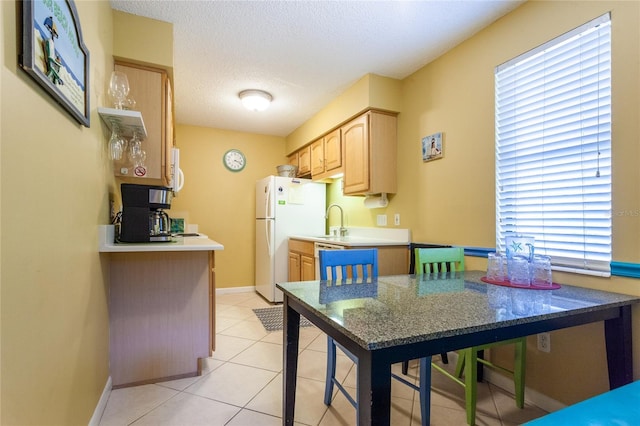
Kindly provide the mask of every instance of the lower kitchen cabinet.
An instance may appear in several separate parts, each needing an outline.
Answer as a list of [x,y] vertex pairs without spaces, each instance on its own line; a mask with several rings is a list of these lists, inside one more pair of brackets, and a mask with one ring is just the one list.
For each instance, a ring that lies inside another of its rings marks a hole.
[[378,248],[378,267],[380,276],[391,275],[398,275],[407,274],[409,263],[409,250],[408,246],[377,246],[373,247],[350,247],[353,248]]
[[[289,261],[288,266],[289,270],[288,281],[307,281],[320,279],[316,275],[316,261],[313,241],[301,239],[295,239],[289,239]],[[365,249],[376,248],[378,251],[378,272],[380,276],[391,275],[398,275],[407,274],[409,267],[409,246],[405,245],[382,245],[378,246],[348,245],[348,242],[342,243],[332,241],[333,244],[337,244],[342,246],[346,249]]]
[[110,328],[110,364],[113,388],[137,385],[200,375],[204,358],[210,357],[214,348],[215,324],[215,294],[214,251],[185,251],[181,252],[142,252],[110,253],[110,288],[109,292]]
[[299,240],[293,239],[289,239],[289,259],[288,266],[289,268],[288,281],[307,281],[315,279],[315,269],[314,246],[313,242]]

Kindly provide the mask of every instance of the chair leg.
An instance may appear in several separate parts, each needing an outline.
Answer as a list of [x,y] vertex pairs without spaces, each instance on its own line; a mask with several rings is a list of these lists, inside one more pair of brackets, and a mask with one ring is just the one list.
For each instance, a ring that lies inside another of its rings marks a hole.
[[429,426],[430,422],[430,403],[431,381],[431,357],[425,357],[420,359],[419,387],[421,415],[421,426]]
[[460,350],[458,353],[458,358],[455,373],[455,377],[461,378],[464,371],[465,363],[465,358],[466,350]]
[[465,377],[465,399],[467,419],[467,423],[470,425],[475,425],[477,392],[477,353],[473,348],[469,348],[462,351],[465,357],[465,367],[464,371]]
[[402,373],[403,375],[407,375],[408,373],[408,367],[409,361],[403,361],[402,364]]
[[444,353],[441,353],[441,359],[443,364],[448,364],[448,354],[446,352],[442,352]]
[[327,366],[325,386],[325,390],[324,401],[325,405],[330,405],[333,392],[334,380],[335,376],[336,364],[336,347],[334,342],[331,337],[327,336]]
[[514,380],[516,401],[516,405],[520,408],[524,408],[525,377],[526,367],[526,338],[524,338],[515,343],[514,375]]

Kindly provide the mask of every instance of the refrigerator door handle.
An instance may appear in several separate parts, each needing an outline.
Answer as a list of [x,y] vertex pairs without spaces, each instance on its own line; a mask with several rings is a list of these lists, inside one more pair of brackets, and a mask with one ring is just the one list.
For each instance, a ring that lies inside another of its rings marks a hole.
[[265,186],[265,208],[264,210],[267,218],[272,218],[274,217],[274,213],[272,209],[273,204],[271,198],[273,194],[272,193],[272,184],[270,184]]
[[265,220],[265,235],[269,256],[272,257],[274,253],[273,252],[273,248],[271,244],[273,232],[272,233],[273,221],[271,220]]

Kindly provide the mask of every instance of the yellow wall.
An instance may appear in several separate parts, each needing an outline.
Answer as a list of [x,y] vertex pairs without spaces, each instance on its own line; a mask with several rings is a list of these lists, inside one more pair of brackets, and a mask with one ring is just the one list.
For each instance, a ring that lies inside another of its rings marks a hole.
[[173,70],[173,24],[114,10],[113,16],[115,31],[113,37],[113,51],[116,58],[159,67],[169,70]]
[[[377,214],[401,212],[402,226],[412,228],[414,240],[486,247],[494,245],[493,70],[496,65],[611,9],[613,13],[614,260],[640,263],[639,217],[624,212],[640,212],[639,174],[640,58],[639,2],[587,1],[546,2],[530,1],[458,47],[399,83],[376,76],[366,76],[286,139],[282,138],[178,125],[175,134],[188,182],[169,212],[189,211],[188,221],[199,224],[200,230],[225,245],[225,250],[216,255],[218,287],[248,286],[253,284],[254,181],[273,172],[289,153],[369,106],[399,111],[398,190],[387,209],[365,210],[359,197],[341,197],[338,182],[329,186],[329,199],[348,206],[346,219],[349,226],[373,226]],[[114,52],[112,15],[108,2],[77,1],[85,41],[90,51],[91,129],[80,127],[16,65],[16,2],[0,2],[2,49],[0,139],[0,248],[1,424],[87,424],[108,378],[108,320],[105,260],[97,252],[97,225],[108,222],[108,196],[115,188],[106,152],[106,134],[94,108],[106,104],[106,88]],[[531,340],[527,374],[528,386],[567,404],[607,389],[601,323],[552,333],[551,354],[538,353]],[[640,295],[637,280],[622,278],[601,279],[557,273],[558,281]],[[446,133],[444,158],[427,164],[420,161],[420,137],[439,131]],[[249,157],[245,171],[231,174],[222,165],[222,154],[229,148],[241,148]],[[640,373],[640,311],[635,309],[634,368]],[[469,258],[468,268],[484,268],[483,259]],[[581,380],[557,381],[568,372]]]
[[[539,2],[530,1],[403,81],[403,104],[399,118],[399,190],[387,210],[400,212],[405,226],[412,228],[414,241],[485,247],[495,247],[494,84],[494,67],[608,11],[612,10],[613,150],[613,257],[615,261],[640,262],[639,217],[623,213],[640,211],[640,194],[637,189],[640,132],[638,126],[640,114],[640,33],[638,27],[640,12],[640,2],[587,1]],[[527,386],[564,403],[571,403],[606,390],[608,386],[605,365],[602,323],[551,333],[551,354],[537,352],[533,336],[529,342]],[[559,282],[640,295],[639,280],[618,277],[606,278],[585,277],[581,275],[553,273]],[[436,132],[444,132],[444,158],[426,163],[421,161],[420,138]],[[636,379],[640,377],[640,310],[635,309],[634,344]],[[468,258],[467,268],[481,269],[487,266],[483,258]],[[495,355],[504,363],[506,352]],[[567,377],[580,377],[580,380],[563,380]]]
[[[369,210],[363,206],[361,197],[343,197],[338,180],[328,186],[328,202],[337,202],[345,207],[345,221],[348,226],[375,226],[377,214],[387,214],[388,227],[393,227],[393,213],[401,213],[401,227],[411,228],[414,241],[483,247],[495,246],[494,95],[493,73],[496,66],[610,10],[613,21],[613,192],[613,249],[615,261],[640,262],[639,216],[625,213],[640,211],[640,196],[633,182],[638,182],[640,95],[639,79],[640,34],[637,24],[640,17],[640,2],[566,1],[560,2],[530,1],[436,60],[400,82],[371,75],[365,76],[299,128],[287,137],[283,154],[288,154],[371,105],[398,111],[398,193],[392,196],[388,208]],[[572,403],[606,390],[608,386],[605,365],[602,323],[552,333],[550,355],[536,351],[534,336],[529,341],[527,386],[563,403]],[[249,286],[253,278],[253,225],[250,211],[243,220],[236,213],[237,230],[232,239],[242,241],[226,259],[240,273],[235,281],[222,260],[217,261],[222,286]],[[638,280],[618,277],[600,278],[555,272],[554,279],[565,283],[640,295]],[[444,158],[426,163],[421,160],[421,138],[435,132],[444,132]],[[634,369],[640,373],[640,319],[637,318],[634,336]],[[271,173],[281,158],[265,159],[262,171],[251,178]],[[487,265],[484,258],[469,257],[466,264],[469,269],[483,269]],[[191,136],[184,134],[178,138],[178,145],[186,151],[192,149]],[[242,182],[239,189],[249,191],[244,205],[252,209],[252,185]],[[507,349],[491,355],[501,363],[509,364]],[[202,230],[219,240],[216,227],[227,228],[213,223]],[[191,211],[191,203],[186,197],[179,201],[181,208]],[[330,218],[331,225],[338,225],[339,217],[335,210]],[[582,380],[556,380],[567,373]],[[249,155],[263,146],[247,145]],[[203,210],[212,212],[221,207],[212,205]],[[219,147],[215,156],[220,157],[224,149]],[[222,243],[228,246],[226,235]],[[199,169],[188,164],[188,169]]]
[[384,110],[398,112],[401,105],[401,84],[398,80],[373,74],[366,74],[306,122],[286,137],[287,147],[285,151],[289,154],[342,124],[367,109],[373,107]]
[[20,3],[3,0],[0,4],[0,13],[3,44],[1,78],[0,196],[1,208],[0,276],[1,280],[1,412],[0,425],[80,425],[89,423],[108,378],[108,347],[109,341],[106,272],[106,261],[98,254],[97,226],[108,222],[109,192],[113,185],[113,175],[106,156],[106,138],[95,107],[104,104],[106,87],[112,65],[112,18],[109,2],[75,1],[85,43],[90,53],[90,84],[91,128],[81,127],[17,66],[16,37],[16,13]]
[[[216,288],[254,286],[255,245],[255,182],[266,176],[276,174],[276,165],[286,164],[284,138],[184,125],[178,125],[176,129],[176,138],[177,146],[180,150],[180,164],[185,176],[185,187],[174,200],[168,213],[172,217],[186,216],[188,223],[197,224],[201,232],[224,245],[224,250],[216,253]],[[232,148],[239,149],[245,153],[247,160],[246,168],[240,172],[230,172],[224,166],[222,161],[223,153]]]
[[[328,203],[335,203],[341,206],[344,212],[344,225],[347,227],[351,226],[366,227],[376,227],[376,214],[382,214],[385,209],[370,209],[364,208],[364,196],[346,196],[342,194],[342,177],[327,185],[327,193]],[[340,226],[340,215],[338,209],[331,209],[329,219],[329,226]]]

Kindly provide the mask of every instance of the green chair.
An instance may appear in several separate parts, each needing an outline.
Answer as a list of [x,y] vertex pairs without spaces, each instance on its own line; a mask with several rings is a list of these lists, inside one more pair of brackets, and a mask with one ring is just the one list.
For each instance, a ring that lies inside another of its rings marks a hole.
[[[478,362],[491,368],[497,369],[513,376],[515,385],[516,403],[519,408],[523,408],[524,401],[525,368],[526,356],[526,337],[523,337],[464,349],[460,350],[454,376],[434,362],[431,366],[464,387],[467,418],[468,425],[475,425],[477,391],[477,372]],[[459,247],[451,248],[415,248],[415,256],[416,274],[441,273],[448,270],[457,272],[464,271],[464,249]],[[478,352],[497,346],[515,343],[514,371],[509,370],[478,357]],[[460,379],[464,373],[464,380]]]

